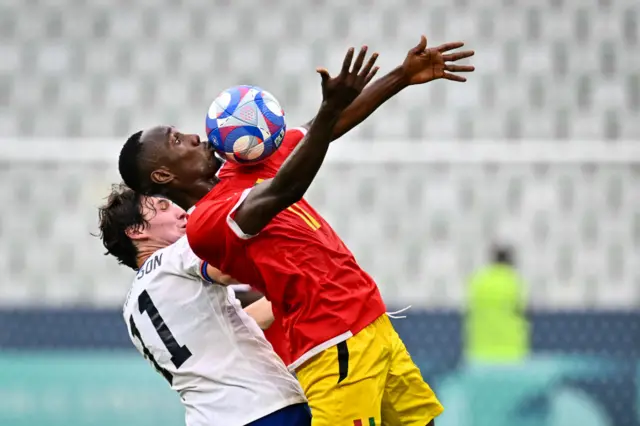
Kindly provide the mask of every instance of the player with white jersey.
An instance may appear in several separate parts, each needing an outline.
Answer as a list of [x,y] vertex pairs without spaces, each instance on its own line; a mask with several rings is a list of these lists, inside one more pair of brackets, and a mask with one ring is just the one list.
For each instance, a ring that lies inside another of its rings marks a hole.
[[182,209],[165,198],[140,196],[122,185],[114,188],[105,206],[100,209],[100,225],[101,237],[108,253],[114,255],[122,263],[137,271],[124,305],[123,315],[133,344],[179,394],[186,411],[187,426],[234,425],[274,426],[279,425],[295,426],[310,425],[311,417],[302,389],[266,340],[260,327],[267,327],[273,319],[270,303],[263,298],[243,310],[231,289],[217,282],[230,283],[230,279],[195,256],[184,236],[188,214]]

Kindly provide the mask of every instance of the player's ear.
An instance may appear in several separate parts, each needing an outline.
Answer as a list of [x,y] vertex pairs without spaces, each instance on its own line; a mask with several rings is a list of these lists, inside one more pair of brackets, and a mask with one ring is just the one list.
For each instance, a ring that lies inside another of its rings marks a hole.
[[160,168],[151,172],[150,177],[151,181],[156,184],[160,184],[162,185],[170,183],[176,176],[168,170],[164,168]]
[[137,240],[143,238],[143,230],[139,227],[130,227],[125,230],[125,232],[126,236],[132,240]]

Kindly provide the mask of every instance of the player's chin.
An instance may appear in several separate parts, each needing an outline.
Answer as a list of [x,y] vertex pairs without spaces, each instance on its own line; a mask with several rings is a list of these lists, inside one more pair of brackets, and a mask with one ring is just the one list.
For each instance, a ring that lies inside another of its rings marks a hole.
[[221,165],[212,165],[210,162],[207,166],[205,176],[204,176],[206,180],[212,183],[217,183],[218,181],[217,174],[219,170]]

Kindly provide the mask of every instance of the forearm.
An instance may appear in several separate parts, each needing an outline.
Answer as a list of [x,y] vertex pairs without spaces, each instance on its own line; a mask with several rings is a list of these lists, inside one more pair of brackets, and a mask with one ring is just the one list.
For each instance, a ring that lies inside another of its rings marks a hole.
[[339,113],[322,105],[306,136],[296,147],[284,162],[271,183],[271,192],[281,194],[288,194],[284,199],[285,203],[291,204],[303,197],[320,168],[325,158],[334,128],[339,118]]
[[343,111],[333,131],[332,140],[337,139],[358,125],[367,118],[377,109],[392,97],[408,86],[405,75],[399,66],[392,71],[370,84],[354,101],[350,106]]
[[220,284],[226,286],[235,284],[239,284],[239,282],[230,276],[222,273],[221,271],[207,263],[206,267],[206,271],[209,279],[215,283]]
[[339,116],[339,112],[323,105],[307,134],[285,161],[274,178],[260,183],[252,188],[235,213],[234,221],[245,234],[256,235],[279,213],[302,198],[322,164],[327,152],[333,130]]
[[360,51],[353,64],[354,49],[350,48],[345,56],[340,74],[336,77],[332,78],[326,69],[318,67],[317,71],[322,81],[323,101],[318,112],[305,137],[294,149],[281,166],[273,179],[260,183],[242,193],[241,198],[230,212],[228,218],[234,226],[236,235],[243,239],[248,239],[260,232],[274,218],[281,212],[302,198],[318,172],[324,160],[334,133],[334,129],[341,115],[353,102],[375,75],[377,68],[372,68],[378,55],[372,56],[362,69],[367,49],[365,45]]
[[267,301],[263,296],[262,298],[248,306],[243,309],[249,316],[253,318],[260,327],[260,328],[264,330],[270,327],[274,320],[272,309],[271,302]]

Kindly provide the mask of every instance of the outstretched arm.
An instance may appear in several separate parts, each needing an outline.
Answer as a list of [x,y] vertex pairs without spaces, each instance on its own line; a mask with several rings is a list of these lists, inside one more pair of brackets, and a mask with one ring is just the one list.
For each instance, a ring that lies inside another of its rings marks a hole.
[[260,183],[252,188],[235,211],[233,220],[244,234],[255,235],[261,230],[280,212],[301,199],[310,185],[323,162],[337,122],[341,114],[353,101],[374,76],[377,70],[374,66],[377,55],[373,55],[363,68],[367,48],[363,46],[352,68],[354,52],[353,47],[349,50],[344,60],[342,69],[338,77],[332,78],[326,69],[317,69],[322,79],[323,100],[317,115],[303,141],[299,143],[283,164],[274,178]]
[[[342,112],[334,129],[332,139],[337,139],[358,125],[368,117],[379,107],[402,90],[411,85],[423,84],[438,79],[444,79],[459,82],[465,82],[466,78],[455,73],[474,72],[474,67],[470,65],[459,65],[451,63],[473,56],[475,52],[471,50],[448,53],[452,50],[464,47],[464,42],[453,42],[427,48],[427,37],[422,36],[419,44],[409,51],[403,63],[387,74],[370,85]],[[303,127],[309,128],[313,122],[312,120]]]
[[[356,99],[341,115],[334,129],[332,140],[336,140],[361,123],[383,104],[402,90],[408,86],[402,67],[397,67],[394,70],[377,80],[364,90]],[[308,125],[314,121],[312,120]]]

